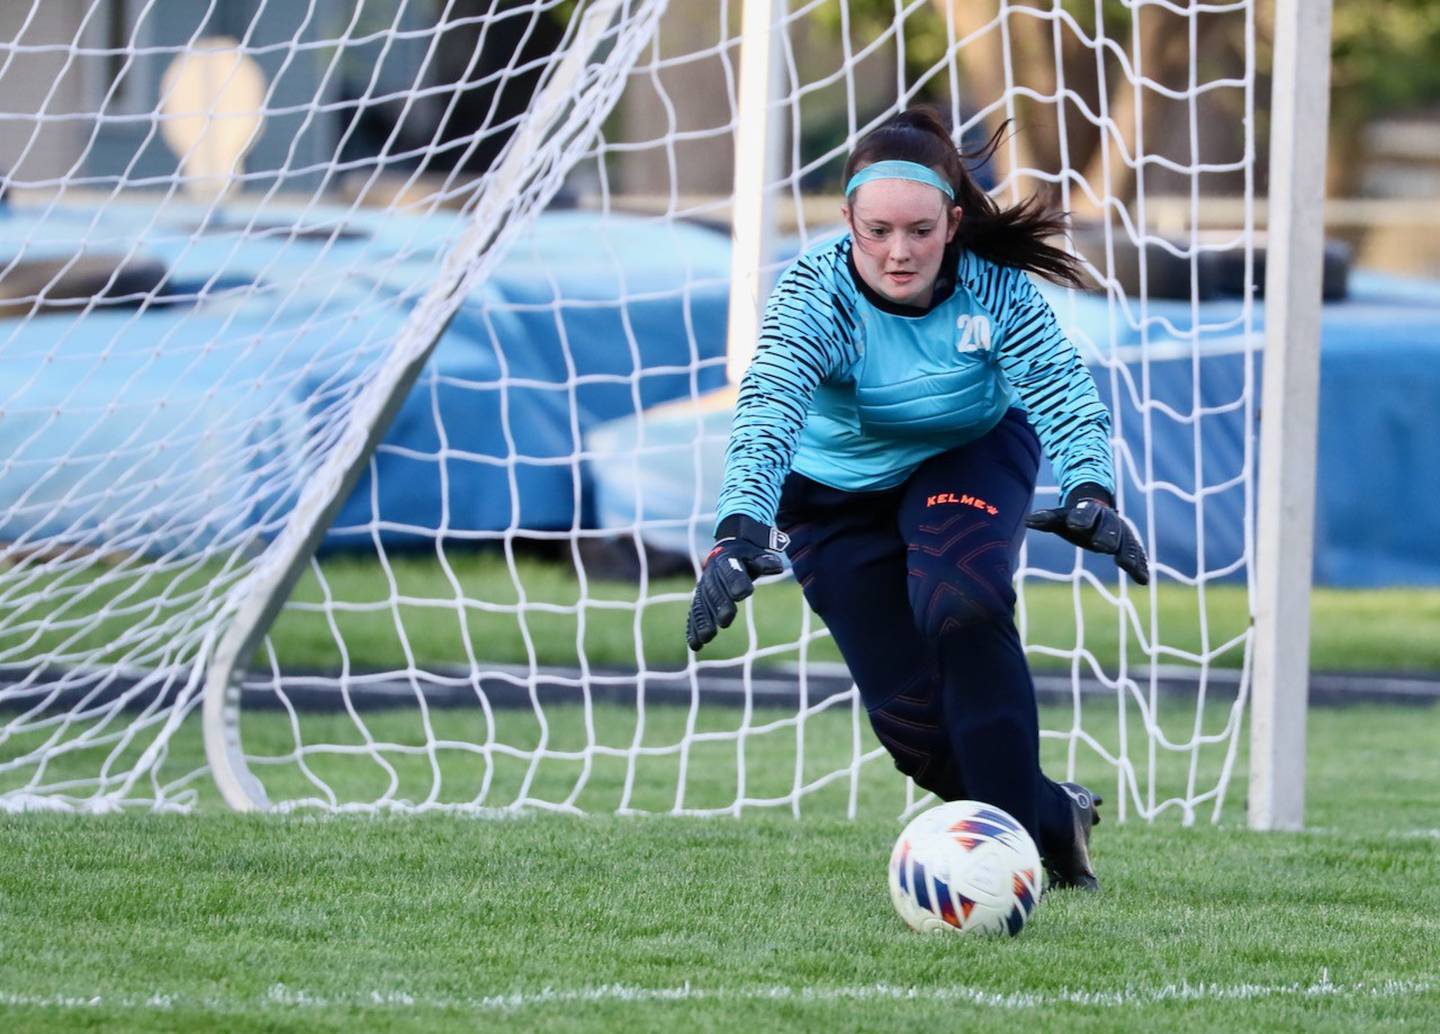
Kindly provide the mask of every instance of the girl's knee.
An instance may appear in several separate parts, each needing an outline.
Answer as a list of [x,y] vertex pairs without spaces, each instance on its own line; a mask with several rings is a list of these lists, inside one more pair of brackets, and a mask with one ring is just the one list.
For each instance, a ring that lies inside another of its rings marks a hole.
[[927,577],[912,570],[910,584],[912,609],[917,627],[921,634],[932,640],[947,634],[987,625],[1008,626],[1013,624],[1016,597],[1007,572],[1003,578],[978,576],[967,572],[940,572]]

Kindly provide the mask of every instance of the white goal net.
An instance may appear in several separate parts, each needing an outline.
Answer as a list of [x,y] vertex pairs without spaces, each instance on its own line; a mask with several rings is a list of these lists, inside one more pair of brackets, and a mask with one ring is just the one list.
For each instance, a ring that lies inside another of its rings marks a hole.
[[971,149],[1008,119],[1014,132],[976,173],[1008,202],[1045,189],[1071,214],[1092,290],[1045,290],[1112,407],[1119,504],[1145,536],[1158,577],[1148,589],[1115,583],[1113,567],[1033,537],[1025,555],[1019,618],[1038,682],[1047,769],[1101,788],[1122,816],[1218,819],[1237,753],[1248,683],[1254,469],[1256,15],[1253,2],[1034,0],[532,0],[19,0],[0,7],[0,804],[11,808],[232,807],[735,813],[761,806],[849,815],[917,802],[877,744],[831,640],[787,575],[761,587],[733,626],[699,657],[686,652],[682,629],[699,557],[708,549],[742,332],[767,284],[797,251],[837,231],[841,165],[864,130],[909,104],[933,104]]

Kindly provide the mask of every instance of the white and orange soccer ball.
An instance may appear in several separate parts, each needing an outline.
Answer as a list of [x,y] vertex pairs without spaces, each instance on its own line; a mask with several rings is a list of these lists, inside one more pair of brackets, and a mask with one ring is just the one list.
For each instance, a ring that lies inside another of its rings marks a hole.
[[975,801],[954,801],[934,807],[913,818],[896,841],[889,865],[889,886],[894,907],[909,926],[919,932],[1017,935],[1034,911],[1041,892],[1041,865],[1035,842],[1007,811]]

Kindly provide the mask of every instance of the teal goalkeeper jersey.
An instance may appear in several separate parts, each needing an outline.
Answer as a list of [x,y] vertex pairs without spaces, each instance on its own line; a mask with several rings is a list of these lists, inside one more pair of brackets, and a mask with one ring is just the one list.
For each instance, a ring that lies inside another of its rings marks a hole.
[[885,489],[903,482],[925,459],[979,438],[993,428],[1011,405],[1024,408],[1056,473],[1062,497],[1082,482],[1094,482],[1114,493],[1109,417],[1091,376],[1025,272],[961,251],[952,289],[926,311],[893,305],[861,283],[850,257],[849,235],[806,250],[782,275],[767,304],[756,354],[742,381],[730,435],[717,517],[743,514],[773,525],[783,479],[791,469],[831,487],[854,492]]

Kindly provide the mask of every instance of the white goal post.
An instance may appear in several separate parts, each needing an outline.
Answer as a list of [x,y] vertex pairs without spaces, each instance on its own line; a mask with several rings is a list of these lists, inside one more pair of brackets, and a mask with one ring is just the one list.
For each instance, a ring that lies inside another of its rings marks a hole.
[[1272,89],[1264,385],[1260,480],[1256,606],[1256,656],[1248,814],[1250,826],[1259,829],[1303,828],[1310,640],[1310,595],[1313,560],[1320,326],[1324,244],[1323,206],[1327,148],[1331,0],[1276,0],[1274,82]]
[[[1068,548],[1032,540],[1022,561],[1019,620],[1042,692],[1046,765],[1109,789],[1117,817],[1220,820],[1251,706],[1249,822],[1284,829],[1302,823],[1305,689],[1329,3],[1247,0],[720,0],[242,0],[195,5],[169,0],[20,1],[0,11],[0,437],[0,808],[188,809],[216,799],[235,809],[414,810],[739,814],[754,808],[904,812],[920,800],[890,767],[828,637],[787,576],[762,588],[724,638],[698,658],[679,646],[689,586],[709,538],[730,407],[770,281],[797,251],[837,231],[839,165],[865,130],[912,102],[935,104],[970,149],[1008,118],[1016,130],[979,174],[1008,202],[1048,189],[1068,212],[1092,289],[1048,294],[1114,412],[1119,499],[1155,557],[1156,584],[1140,590]],[[1257,75],[1265,33],[1275,36],[1267,236],[1258,232]],[[1264,247],[1264,306],[1253,272]]]
[[[564,153],[578,141],[590,140],[614,104],[627,72],[661,9],[653,2],[618,39],[612,36],[622,0],[595,0],[576,18],[572,37],[546,73],[526,119],[513,134],[467,218],[466,230],[451,246],[438,277],[412,309],[384,366],[356,398],[340,441],[307,481],[283,532],[267,549],[265,560],[232,597],[235,613],[221,616],[226,630],[206,663],[203,718],[206,755],[225,802],[238,811],[264,807],[269,804],[263,786],[251,776],[239,740],[240,680],[243,670],[369,462],[374,451],[468,290],[484,279],[507,234],[524,221],[528,212],[543,209],[561,186],[569,164]],[[603,46],[615,48],[608,60],[598,53]]]

